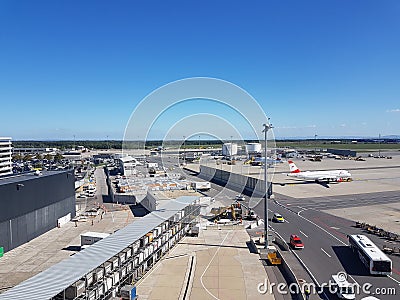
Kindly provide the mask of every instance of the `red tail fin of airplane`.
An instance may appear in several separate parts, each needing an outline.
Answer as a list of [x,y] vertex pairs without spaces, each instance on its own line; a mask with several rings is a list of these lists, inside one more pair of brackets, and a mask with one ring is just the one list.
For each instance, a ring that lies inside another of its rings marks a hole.
[[290,172],[293,173],[299,173],[301,172],[299,168],[297,168],[297,167],[293,161],[289,160],[288,162],[289,164]]

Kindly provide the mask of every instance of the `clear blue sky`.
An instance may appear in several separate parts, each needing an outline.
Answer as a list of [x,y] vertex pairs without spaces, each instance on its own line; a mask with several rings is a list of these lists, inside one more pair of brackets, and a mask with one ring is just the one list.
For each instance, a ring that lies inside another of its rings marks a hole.
[[320,136],[370,136],[400,134],[400,0],[272,1],[39,1],[0,0],[0,136],[11,136],[15,139],[74,139],[103,139],[107,138],[121,139],[130,116],[136,105],[149,93],[160,86],[179,79],[196,76],[221,78],[238,85],[250,93],[272,119],[276,137],[312,136],[316,133]]

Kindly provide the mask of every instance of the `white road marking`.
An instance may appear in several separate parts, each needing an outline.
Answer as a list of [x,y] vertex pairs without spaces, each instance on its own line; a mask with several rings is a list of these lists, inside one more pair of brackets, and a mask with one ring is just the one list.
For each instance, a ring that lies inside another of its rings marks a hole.
[[[347,244],[329,232],[320,226],[308,219],[302,216],[298,213],[298,216],[302,218],[312,224],[326,233],[335,239],[342,244],[342,245],[347,246]],[[348,274],[349,277],[359,286],[360,286],[358,282],[350,275]]]
[[312,279],[319,287],[321,286],[319,282],[318,282],[316,278],[311,271],[307,266],[301,259],[298,254],[294,251],[290,250],[296,257],[300,262]]
[[298,214],[300,217],[312,224],[326,233],[343,245],[346,246],[347,246],[347,244],[329,232],[323,228],[312,221],[304,217],[299,214]]
[[391,279],[392,279],[392,280],[400,285],[400,281],[396,280],[396,279],[389,275],[386,276]]
[[339,230],[341,228],[331,226],[330,228],[334,229],[335,230]]
[[228,232],[224,238],[214,254],[209,263],[206,267],[204,271],[200,277],[200,281],[202,286],[207,293],[213,298],[217,300],[219,300],[219,298],[212,294],[205,286],[203,282],[203,277],[208,270],[215,257],[218,253],[221,247],[224,243],[227,238],[230,231],[228,231]]
[[[139,286],[148,278],[149,278],[151,274],[157,270],[163,264],[159,263],[156,267],[152,268],[152,270],[144,275],[145,276],[141,278],[136,285]],[[167,256],[163,257],[160,261],[161,263],[161,261],[169,258],[170,255],[174,253],[177,248],[176,246],[175,248],[170,251]],[[187,237],[183,237],[180,242],[183,242],[186,238]]]
[[300,230],[299,231],[300,233],[304,235],[304,236],[308,238],[308,235],[307,235],[303,232]]
[[331,255],[326,252],[323,248],[321,248],[322,252],[324,252],[327,256],[331,258]]

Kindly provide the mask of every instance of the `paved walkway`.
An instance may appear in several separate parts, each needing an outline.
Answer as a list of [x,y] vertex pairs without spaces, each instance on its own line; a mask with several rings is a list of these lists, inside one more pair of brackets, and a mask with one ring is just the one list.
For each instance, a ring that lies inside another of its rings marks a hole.
[[[246,245],[249,237],[243,226],[233,230],[219,230],[215,229],[201,230],[198,237],[185,237],[162,261],[157,264],[153,270],[137,283],[137,293],[141,299],[190,299],[196,300],[219,299],[274,299],[274,295],[262,295],[257,292],[257,285],[265,279],[267,275],[257,254],[251,254]],[[185,292],[188,297],[184,298]]]

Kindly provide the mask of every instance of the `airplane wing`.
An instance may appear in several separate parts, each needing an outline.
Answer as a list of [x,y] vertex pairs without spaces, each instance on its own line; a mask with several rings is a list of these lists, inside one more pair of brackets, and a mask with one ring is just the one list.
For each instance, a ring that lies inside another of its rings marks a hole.
[[330,187],[327,182],[318,182],[318,184],[326,188],[330,188]]

